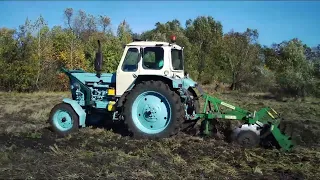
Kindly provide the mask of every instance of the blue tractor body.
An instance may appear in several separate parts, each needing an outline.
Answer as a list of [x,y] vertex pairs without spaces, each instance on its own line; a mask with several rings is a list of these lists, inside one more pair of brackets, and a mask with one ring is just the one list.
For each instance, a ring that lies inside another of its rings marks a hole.
[[[86,122],[93,120],[88,118],[87,119],[86,108],[91,107],[105,111],[105,113],[110,113],[113,120],[118,120],[117,116],[118,112],[116,110],[117,102],[122,96],[115,96],[116,77],[116,73],[102,73],[98,77],[96,73],[88,73],[82,70],[68,70],[63,68],[61,69],[69,78],[70,88],[72,99],[66,98],[63,99],[63,102],[70,105],[78,116],[79,118],[79,127],[86,127]],[[166,79],[165,81],[170,83],[170,87],[171,87],[181,93],[181,97],[186,97],[187,94],[182,93],[186,90],[190,89],[195,88],[197,83],[188,77],[185,77],[180,79],[176,79],[168,77],[161,77],[162,79]],[[134,81],[129,87],[126,91],[130,91],[135,85],[139,83],[139,77],[136,77],[137,81]],[[97,116],[94,117],[97,118]]]
[[[76,70],[68,70],[64,68],[60,69],[69,77],[70,88],[72,99],[64,98],[62,103],[55,106],[50,113],[50,122],[53,128],[58,134],[63,135],[67,134],[80,127],[85,127],[95,121],[116,121],[120,120],[124,121],[128,129],[137,136],[160,137],[167,137],[177,133],[185,120],[195,120],[191,118],[196,114],[195,110],[194,101],[196,94],[193,88],[198,84],[187,76],[181,77],[181,69],[179,75],[173,76],[162,75],[156,69],[154,74],[133,74],[134,80],[127,85],[124,93],[117,93],[117,84],[124,79],[117,78],[117,73],[101,73],[102,56],[100,46],[99,51],[96,55],[95,67],[96,73],[92,73],[86,72],[80,69]],[[183,50],[174,50],[181,51],[180,58]],[[164,62],[169,63],[169,59]]]

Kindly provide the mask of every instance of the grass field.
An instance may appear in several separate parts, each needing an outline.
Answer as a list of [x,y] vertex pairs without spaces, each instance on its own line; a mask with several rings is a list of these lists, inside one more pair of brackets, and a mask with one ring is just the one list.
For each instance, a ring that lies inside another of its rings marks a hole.
[[157,141],[135,140],[109,130],[89,127],[64,138],[57,138],[48,128],[47,120],[49,112],[54,105],[60,102],[63,97],[68,97],[69,93],[41,93],[28,94],[10,93],[0,93],[0,179],[56,179],[60,178],[99,179],[244,179],[315,179],[320,177],[320,100],[309,98],[302,100],[289,99],[285,101],[278,101],[272,98],[257,93],[251,94],[236,93],[226,94],[216,94],[216,96],[231,103],[253,111],[265,106],[271,106],[281,113],[285,118],[287,123],[295,128],[295,139],[299,145],[291,153],[281,153],[276,150],[267,150],[259,148],[253,149],[242,149],[233,144],[229,144],[221,140],[209,139],[182,134],[172,138]]

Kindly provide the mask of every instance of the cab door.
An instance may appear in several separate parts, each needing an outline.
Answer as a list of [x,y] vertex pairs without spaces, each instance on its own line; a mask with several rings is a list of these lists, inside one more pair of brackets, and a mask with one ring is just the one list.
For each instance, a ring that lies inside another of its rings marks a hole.
[[139,74],[139,65],[141,62],[140,47],[136,46],[127,46],[124,52],[121,60],[116,73],[116,94],[117,96],[121,96],[129,87],[134,81],[135,79]]

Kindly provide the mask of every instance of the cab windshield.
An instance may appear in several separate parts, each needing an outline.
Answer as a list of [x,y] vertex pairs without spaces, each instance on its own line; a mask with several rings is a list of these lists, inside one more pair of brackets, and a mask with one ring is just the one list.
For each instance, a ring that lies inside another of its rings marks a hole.
[[174,70],[183,70],[183,54],[182,50],[175,49],[171,49],[171,54],[172,66]]

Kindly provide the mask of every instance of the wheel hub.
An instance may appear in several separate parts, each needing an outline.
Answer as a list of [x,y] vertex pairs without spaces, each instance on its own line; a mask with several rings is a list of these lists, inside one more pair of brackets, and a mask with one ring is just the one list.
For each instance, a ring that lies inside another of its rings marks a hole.
[[250,144],[251,139],[249,138],[251,137],[243,137],[242,141],[241,139],[241,144],[245,144],[246,145]]
[[53,119],[54,123],[57,128],[63,131],[67,130],[71,128],[73,124],[72,122],[72,118],[68,112],[63,110],[59,110],[54,114]]
[[151,104],[147,104],[143,110],[144,112],[143,114],[145,115],[143,116],[146,121],[150,122],[154,122],[158,120],[157,113],[157,111],[160,111],[160,109],[158,105],[157,108],[155,107]]
[[65,123],[67,121],[65,117],[63,117],[61,121],[63,123]]
[[166,100],[164,96],[156,92],[152,91],[153,92],[145,92],[141,94],[138,96],[133,104],[132,109],[132,115],[134,122],[136,125],[140,130],[150,134],[159,132],[165,128],[170,120],[171,109],[170,106],[169,102]]

